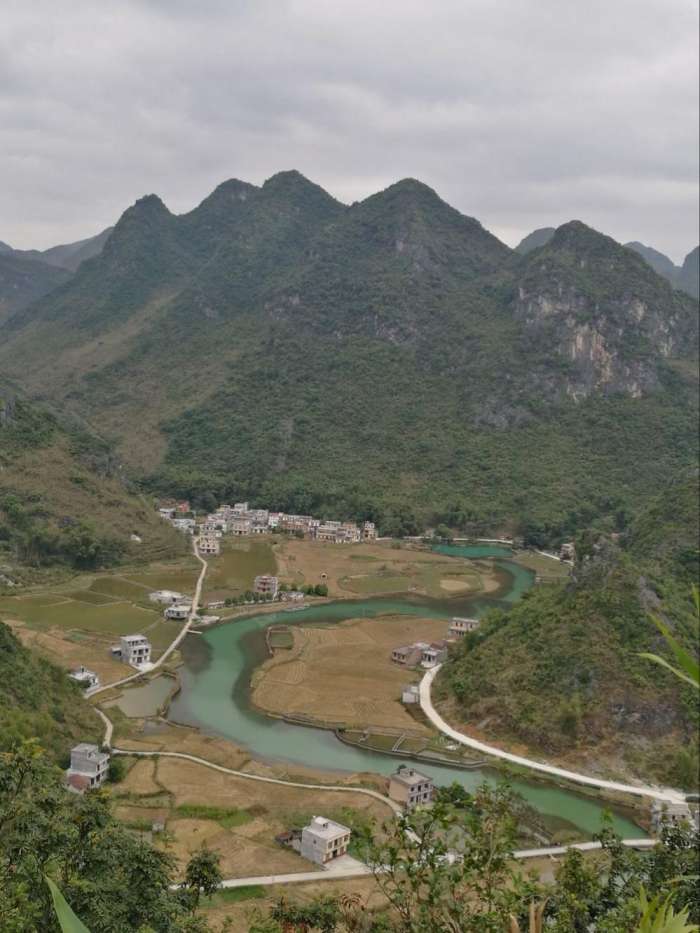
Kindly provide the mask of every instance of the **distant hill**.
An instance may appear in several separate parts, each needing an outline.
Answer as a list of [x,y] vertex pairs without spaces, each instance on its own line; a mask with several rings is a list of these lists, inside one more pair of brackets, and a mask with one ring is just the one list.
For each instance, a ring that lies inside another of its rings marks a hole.
[[637,242],[631,242],[624,245],[641,255],[655,271],[669,280],[676,288],[681,289],[695,298],[700,297],[700,272],[698,262],[698,256],[700,252],[700,247],[697,247],[687,255],[681,267],[676,266],[668,257],[654,249]]
[[114,227],[108,227],[97,235],[67,244],[59,245],[43,250],[11,250],[16,257],[24,259],[34,260],[74,272],[83,261],[100,254]]
[[517,253],[524,255],[539,247],[547,244],[555,234],[557,228],[551,227],[543,227],[535,230],[522,239],[515,249]]
[[648,616],[649,610],[664,614],[680,639],[698,650],[697,627],[689,591],[698,574],[698,538],[697,475],[667,487],[632,523],[621,549],[601,538],[594,551],[579,541],[580,560],[569,584],[539,586],[511,610],[489,614],[475,636],[469,636],[441,671],[436,686],[450,721],[466,723],[490,739],[525,744],[538,754],[563,756],[568,761],[584,762],[598,769],[602,760],[610,770],[692,787],[697,786],[697,732],[692,697],[686,697],[677,680],[638,656],[642,650],[665,654],[664,644]]
[[24,258],[11,251],[0,251],[0,324],[14,312],[20,310],[68,280],[71,273],[41,261]]
[[[41,579],[42,575],[62,569],[92,569],[113,565],[125,559],[144,559],[174,556],[183,552],[184,542],[168,525],[159,519],[151,503],[128,488],[123,482],[119,465],[107,445],[86,432],[64,425],[40,407],[7,394],[0,401],[0,588],[7,584]],[[131,540],[134,533],[141,538],[141,544]]]
[[72,279],[6,322],[0,347],[0,369],[29,392],[71,411],[115,441],[120,458],[152,490],[201,498],[239,496],[282,508],[375,518],[386,533],[416,532],[435,520],[468,530],[527,527],[553,539],[585,526],[591,514],[608,513],[647,496],[671,471],[696,461],[694,366],[698,308],[632,252],[577,221],[564,225],[536,252],[521,256],[414,178],[404,180],[348,208],[296,172],[281,172],[259,188],[234,179],[223,183],[192,212],[176,217],[155,194],[142,198],[123,214],[99,255],[82,264]]
[[7,750],[18,740],[36,738],[56,762],[64,766],[71,747],[79,741],[101,742],[101,724],[95,712],[82,695],[81,687],[69,680],[65,672],[37,654],[22,646],[8,626],[0,622],[0,752]]
[[[700,297],[700,290],[698,261],[699,247],[695,248],[686,258],[682,267],[676,266],[669,257],[653,248],[636,241],[624,244],[626,248],[630,249],[641,255],[656,273],[664,277],[676,287],[696,298]],[[526,236],[515,248],[516,253],[524,255],[550,242],[556,231],[554,227],[544,227],[536,230]]]
[[677,286],[697,298],[700,297],[700,247],[696,247],[685,258],[683,265],[677,275]]

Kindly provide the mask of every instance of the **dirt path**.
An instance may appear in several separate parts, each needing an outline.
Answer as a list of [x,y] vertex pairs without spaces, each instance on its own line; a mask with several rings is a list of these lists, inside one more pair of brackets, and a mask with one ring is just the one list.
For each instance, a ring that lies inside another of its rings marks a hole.
[[87,697],[92,698],[108,690],[133,681],[159,668],[165,661],[177,648],[187,634],[194,622],[208,565],[206,561],[199,553],[193,540],[193,548],[195,556],[200,562],[202,566],[196,585],[190,612],[186,621],[173,641],[153,665],[145,671],[138,671],[134,674],[92,689],[86,692]]
[[258,775],[226,767],[215,763],[203,758],[185,753],[154,750],[139,751],[130,749],[113,748],[111,754],[147,758],[166,757],[187,760],[222,773],[249,780],[276,785],[341,793],[361,794],[376,799],[391,809],[396,815],[403,812],[401,806],[382,794],[369,788],[305,783]]

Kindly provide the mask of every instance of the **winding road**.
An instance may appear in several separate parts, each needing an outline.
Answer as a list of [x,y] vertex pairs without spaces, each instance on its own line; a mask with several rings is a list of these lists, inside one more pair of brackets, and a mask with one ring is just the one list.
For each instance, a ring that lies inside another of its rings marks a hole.
[[542,773],[576,783],[601,789],[661,800],[670,803],[684,803],[686,798],[682,792],[669,788],[627,784],[603,779],[551,765],[507,752],[499,748],[479,741],[453,728],[442,718],[433,705],[431,698],[432,684],[442,665],[436,665],[425,674],[420,683],[420,704],[423,711],[432,724],[442,733],[454,741],[479,751],[484,754]]
[[[171,654],[175,651],[186,636],[195,620],[200,599],[203,584],[208,567],[206,560],[199,554],[195,539],[192,544],[195,557],[201,562],[202,568],[198,577],[192,602],[192,607],[186,620],[173,641],[156,661],[146,670],[138,671],[133,674],[107,684],[96,687],[86,691],[86,697],[92,698],[108,690],[131,682],[159,668]],[[110,722],[101,710],[97,709],[98,713],[105,722]],[[109,746],[109,741],[105,738],[105,744]],[[111,727],[108,734],[111,741]]]

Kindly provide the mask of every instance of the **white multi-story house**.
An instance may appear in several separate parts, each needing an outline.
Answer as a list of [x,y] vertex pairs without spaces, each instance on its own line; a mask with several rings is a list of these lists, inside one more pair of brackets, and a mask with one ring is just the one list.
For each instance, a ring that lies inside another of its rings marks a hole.
[[314,816],[308,826],[303,828],[301,836],[301,855],[317,864],[324,865],[346,853],[351,836],[351,831],[348,827],[321,816]]
[[192,609],[192,604],[188,602],[185,602],[167,607],[164,613],[165,618],[169,620],[184,621],[187,619]]
[[421,773],[412,768],[402,765],[390,776],[389,789],[389,798],[402,804],[406,810],[412,810],[419,806],[428,804],[432,799],[434,785],[431,777]]
[[120,637],[121,660],[130,665],[138,668],[145,664],[150,663],[151,653],[151,644],[145,636],[141,635],[129,635]]
[[97,745],[86,743],[81,743],[71,749],[71,761],[66,773],[67,782],[70,789],[80,793],[91,788],[99,787],[107,777],[110,757],[108,753],[100,751]]

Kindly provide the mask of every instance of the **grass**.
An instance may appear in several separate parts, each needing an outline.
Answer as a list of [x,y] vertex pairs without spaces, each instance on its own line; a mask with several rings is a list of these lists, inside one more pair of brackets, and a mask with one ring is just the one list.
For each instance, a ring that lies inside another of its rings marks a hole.
[[0,598],[0,615],[20,620],[35,628],[46,629],[53,627],[64,628],[75,628],[117,635],[130,634],[145,627],[159,618],[155,611],[142,609],[127,603],[112,603],[108,605],[95,605],[68,599],[52,604],[41,604],[16,597]]
[[120,576],[101,576],[93,580],[90,585],[89,590],[99,594],[138,601],[147,596],[149,589],[146,585],[137,583]]
[[244,825],[249,822],[253,817],[249,811],[237,808],[227,808],[198,804],[183,804],[175,808],[172,818],[179,818],[209,820],[217,821],[225,830]]
[[205,907],[216,907],[228,905],[249,900],[264,898],[266,895],[266,889],[260,885],[248,885],[235,888],[230,888],[220,889],[211,897],[204,899],[203,903]]
[[223,542],[223,549],[220,555],[209,560],[209,568],[205,582],[205,600],[212,592],[221,593],[238,593],[251,588],[255,577],[264,573],[272,574],[276,573],[277,565],[271,543],[267,541],[247,540],[243,541],[226,539]]

